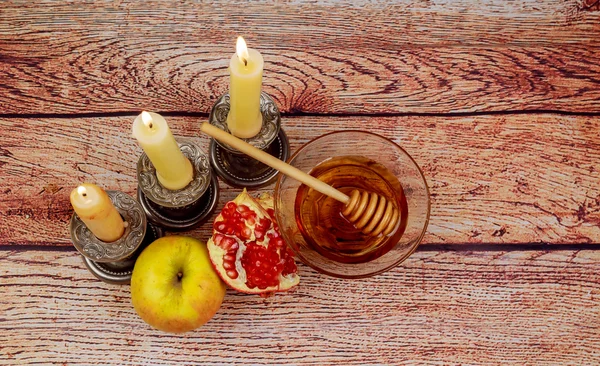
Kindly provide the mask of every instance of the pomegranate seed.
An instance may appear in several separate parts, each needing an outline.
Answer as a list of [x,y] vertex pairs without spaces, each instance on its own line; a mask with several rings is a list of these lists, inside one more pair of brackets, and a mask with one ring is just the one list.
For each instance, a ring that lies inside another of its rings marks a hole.
[[232,279],[236,279],[238,276],[238,275],[237,271],[233,270],[227,270],[226,273],[228,277]]
[[256,214],[252,213],[254,212],[250,212],[248,213],[244,213],[242,216],[248,225],[254,225],[256,222]]
[[250,221],[254,222],[257,220],[255,220],[257,216],[256,213],[255,213],[251,211],[249,211],[241,213],[241,217],[248,222]]
[[235,262],[236,257],[235,254],[229,254],[229,251],[227,254],[223,256],[223,260],[229,262]]
[[264,239],[264,231],[263,231],[256,229],[254,233],[257,241],[263,241]]
[[278,237],[278,238],[273,239],[272,241],[278,249],[283,248],[284,244],[284,243],[283,239],[282,239]]
[[267,227],[268,229],[271,225],[271,220],[270,220],[267,218],[262,218],[258,221],[260,222],[260,226],[266,229]]
[[247,212],[251,210],[250,209],[248,206],[244,205],[240,205],[237,207],[237,211],[241,213]]
[[237,206],[234,202],[230,201],[225,205],[226,210],[232,211],[236,210]]
[[241,234],[240,236],[244,239],[249,239],[251,237],[252,231],[250,228],[246,227],[244,227],[241,232]]
[[237,244],[237,243],[235,240],[235,239],[228,237],[224,237],[221,241],[220,247],[227,251],[231,248],[234,243]]
[[224,221],[215,221],[213,225],[214,230],[215,230],[219,232],[224,232],[227,226],[226,225]]
[[235,267],[235,263],[228,261],[224,261],[223,264],[223,268],[227,270],[234,269]]
[[224,236],[220,234],[216,234],[214,237],[214,240],[213,240],[215,244],[219,246],[221,242],[224,237]]

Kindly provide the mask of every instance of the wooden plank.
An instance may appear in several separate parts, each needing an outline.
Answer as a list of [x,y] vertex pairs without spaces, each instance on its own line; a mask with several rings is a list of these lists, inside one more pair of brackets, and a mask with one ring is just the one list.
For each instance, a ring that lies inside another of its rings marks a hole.
[[[310,139],[331,131],[346,129],[367,129],[392,139],[406,149],[422,167],[430,187],[432,199],[431,219],[424,243],[433,244],[492,243],[550,243],[559,244],[600,243],[600,168],[600,119],[593,117],[560,116],[551,114],[515,114],[503,116],[446,117],[307,117],[285,118],[283,123],[294,151]],[[70,245],[67,225],[71,212],[67,194],[80,182],[90,181],[109,189],[117,189],[132,194],[136,190],[135,167],[140,150],[130,132],[133,116],[102,118],[0,119],[0,217],[0,245],[51,244]],[[172,117],[167,119],[175,135],[190,138],[207,149],[208,139],[200,135],[199,126],[203,119],[191,117]],[[222,185],[221,206],[240,191]],[[208,223],[194,233],[205,239],[211,233]]]
[[31,3],[11,0],[2,3],[3,16],[0,20],[0,114],[59,114],[137,111],[141,108],[175,112],[208,112],[216,97],[228,89],[227,67],[235,38],[240,32],[246,34],[249,44],[263,52],[266,62],[264,90],[273,95],[284,112],[355,114],[438,113],[525,110],[547,110],[600,112],[600,65],[592,60],[600,58],[600,12],[598,6],[575,0],[526,1],[521,4],[494,1],[360,2],[354,5],[344,5],[338,2],[270,4],[238,4],[227,1],[214,3],[177,5],[170,2],[123,2],[119,5],[109,0],[77,5],[44,1]]
[[[509,3],[497,0],[438,0],[419,2],[413,0],[383,1],[357,0],[350,4],[334,0],[314,1],[298,1],[279,4],[254,3],[250,4],[239,0],[216,0],[209,5],[201,3],[174,3],[162,0],[147,1],[143,4],[128,0],[117,2],[110,0],[100,0],[93,3],[57,3],[51,0],[43,0],[33,3],[22,0],[8,0],[2,3],[3,17],[1,36],[9,42],[18,42],[15,38],[7,37],[8,25],[17,25],[12,33],[31,42],[48,32],[88,34],[96,33],[157,39],[166,37],[169,30],[175,37],[169,38],[196,43],[204,40],[217,43],[230,40],[240,33],[258,36],[267,45],[279,48],[313,45],[317,47],[354,47],[358,43],[376,50],[380,41],[389,46],[397,44],[435,46],[445,45],[552,44],[557,43],[598,44],[594,32],[600,8],[595,1],[566,0],[559,2],[548,0],[528,0]],[[570,32],[560,32],[561,28]]]
[[228,291],[223,306],[212,320],[200,329],[185,335],[170,335],[153,330],[136,315],[130,303],[129,286],[106,285],[94,279],[75,252],[0,252],[0,285],[3,295],[0,299],[0,364],[44,363],[127,364],[188,364],[197,362],[211,364],[342,364],[346,365],[415,363],[426,364],[600,364],[600,304],[600,251],[589,251],[456,253],[452,252],[417,252],[400,267],[374,278],[349,282],[318,275],[304,266],[300,268],[302,279],[297,290],[267,299]]

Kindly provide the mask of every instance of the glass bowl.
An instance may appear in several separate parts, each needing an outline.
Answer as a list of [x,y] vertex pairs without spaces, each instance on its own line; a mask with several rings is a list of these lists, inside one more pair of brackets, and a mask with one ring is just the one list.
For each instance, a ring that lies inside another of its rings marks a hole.
[[[389,186],[393,190],[384,195],[389,197],[404,197],[396,201],[404,214],[399,227],[403,227],[403,232],[399,229],[385,238],[387,242],[384,249],[380,248],[375,255],[367,255],[365,260],[346,260],[324,250],[321,245],[324,240],[307,232],[306,227],[298,222],[304,222],[295,214],[302,212],[297,205],[303,200],[296,197],[301,188],[300,197],[305,197],[308,188],[295,179],[282,175],[278,178],[275,189],[275,216],[284,239],[303,263],[324,274],[340,278],[363,278],[382,273],[400,264],[414,252],[425,234],[429,219],[430,211],[429,189],[421,169],[406,151],[389,139],[369,132],[359,131],[341,131],[323,135],[305,144],[287,162],[308,174],[318,165],[327,166],[341,157],[346,157],[352,160],[365,158],[377,164],[372,165],[381,168],[394,183]],[[356,181],[363,180],[363,187],[369,187],[372,177],[367,174],[356,174]],[[344,241],[336,236],[334,242],[340,243]],[[338,189],[351,188],[334,184]],[[320,208],[309,212],[319,212]]]

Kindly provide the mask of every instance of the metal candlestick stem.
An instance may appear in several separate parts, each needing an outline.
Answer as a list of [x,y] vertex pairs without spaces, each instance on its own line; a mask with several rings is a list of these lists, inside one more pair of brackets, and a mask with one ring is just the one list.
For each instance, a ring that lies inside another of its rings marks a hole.
[[121,238],[113,242],[108,243],[96,238],[81,219],[74,213],[71,218],[70,225],[71,238],[75,247],[81,254],[88,269],[99,279],[107,283],[120,284],[125,284],[130,282],[132,271],[137,257],[146,246],[163,235],[163,230],[147,222],[143,209],[131,196],[119,191],[106,191],[113,204],[122,217],[125,223],[125,230]]
[[[210,163],[219,177],[230,186],[244,188],[255,188],[269,184],[276,178],[278,171],[256,160],[225,144],[212,139],[210,143],[209,152]],[[279,110],[273,99],[268,94],[261,92],[260,105],[263,122],[260,132],[254,137],[242,140],[284,161],[289,158],[290,151],[289,142],[285,133],[281,127],[281,119]],[[229,133],[227,126],[227,118],[230,107],[229,93],[226,93],[219,98],[211,110],[209,117],[209,123]]]
[[193,179],[185,188],[178,190],[169,190],[161,185],[156,176],[156,171],[150,160],[144,152],[140,157],[137,166],[138,190],[138,199],[150,221],[169,230],[180,231],[190,230],[206,220],[216,207],[218,201],[219,189],[217,180],[211,168],[207,157],[198,146],[188,141],[183,140],[178,142],[182,152],[191,162],[194,170]]

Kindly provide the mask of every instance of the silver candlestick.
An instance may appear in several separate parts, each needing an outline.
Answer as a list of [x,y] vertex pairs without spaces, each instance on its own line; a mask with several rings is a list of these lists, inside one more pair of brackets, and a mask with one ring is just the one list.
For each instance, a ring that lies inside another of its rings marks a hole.
[[162,186],[157,179],[155,168],[146,154],[142,152],[137,165],[138,191],[138,198],[149,220],[158,225],[170,230],[181,231],[191,229],[205,221],[214,210],[218,201],[219,189],[217,179],[213,173],[207,157],[196,144],[185,140],[179,140],[178,143],[182,152],[190,161],[194,170],[193,179],[187,186],[179,190],[170,190]]
[[75,212],[71,217],[70,226],[71,239],[75,247],[81,254],[87,267],[96,277],[105,282],[116,284],[125,284],[130,282],[131,275],[136,258],[146,246],[163,235],[163,230],[147,222],[143,209],[131,196],[119,191],[106,191],[113,204],[124,220],[125,230],[121,238],[113,242],[107,243],[95,237]]
[[[229,185],[242,188],[256,188],[270,183],[275,180],[278,171],[244,154],[228,145],[212,139],[209,148],[210,163],[219,177]],[[260,107],[263,121],[261,130],[257,135],[244,141],[284,161],[289,158],[290,151],[289,142],[285,133],[281,127],[281,118],[279,110],[274,100],[266,92],[261,92],[260,101]],[[230,108],[229,94],[227,93],[220,97],[212,108],[209,117],[209,123],[227,132],[227,118]]]

